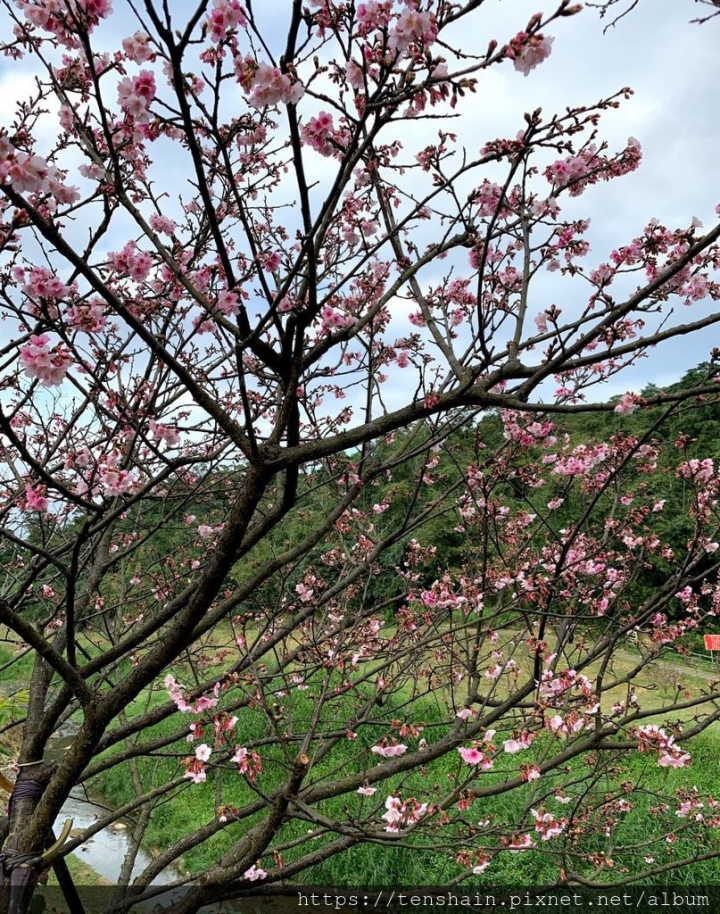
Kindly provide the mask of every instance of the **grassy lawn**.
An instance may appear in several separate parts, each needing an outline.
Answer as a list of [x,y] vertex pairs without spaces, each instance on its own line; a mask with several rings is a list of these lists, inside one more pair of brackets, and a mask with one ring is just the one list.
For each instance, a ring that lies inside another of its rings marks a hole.
[[[660,795],[673,803],[677,789],[697,789],[699,795],[713,794],[720,781],[720,732],[715,725],[688,744],[694,763],[688,770],[658,768],[655,757],[634,752],[616,758],[614,773],[594,784],[593,802],[600,817],[604,796],[616,795],[622,782],[637,784],[630,808],[614,826],[615,845],[632,845],[631,851],[616,854],[615,874],[641,871],[650,855],[660,863],[692,855],[700,848],[686,819],[677,819],[677,834],[660,852],[648,846],[649,828]],[[429,836],[412,838],[408,847],[362,844],[303,873],[308,885],[363,885],[371,886],[439,884],[458,876],[462,871],[455,861],[451,835],[439,829]],[[195,827],[215,821],[217,805],[241,807],[257,798],[254,788],[234,773],[210,767],[206,784],[188,784],[169,802],[159,802],[154,810],[145,845],[151,852],[168,848],[187,832],[188,821]],[[454,784],[468,772],[454,752],[423,770],[380,784],[376,798],[347,796],[325,802],[320,811],[339,821],[371,811],[380,825],[384,799],[396,789],[404,796],[422,796],[428,782]],[[511,792],[474,802],[467,817],[505,826],[527,827],[530,807],[542,805],[550,809],[553,791],[584,772],[585,761],[577,759],[564,769]],[[696,691],[716,675],[712,667],[689,666],[679,657],[655,661],[638,676],[635,686],[644,708],[662,708],[686,688]],[[525,852],[499,855],[483,877],[473,877],[475,885],[535,885],[556,879],[561,861],[553,855],[552,842]],[[367,748],[386,732],[386,724],[374,731],[366,727],[356,742],[343,741],[311,771],[311,780],[320,780],[336,773],[362,772],[368,761]],[[200,847],[186,853],[181,862],[188,872],[203,872],[257,821],[251,818],[231,824]],[[163,783],[183,773],[178,760],[191,752],[184,738],[155,757],[137,760],[144,787]],[[112,804],[119,805],[135,796],[126,770],[116,768],[99,777],[95,786]],[[665,877],[667,884],[720,884],[720,863],[709,860]],[[433,699],[415,711],[427,724],[434,740],[447,725],[446,701],[453,697],[439,689]],[[282,781],[286,761],[276,747],[263,749],[262,788],[269,792]],[[268,721],[263,711],[247,709],[242,713],[242,740],[247,743],[264,736]],[[637,664],[639,653],[631,649],[616,652],[606,682],[624,678]],[[315,709],[311,692],[295,691],[289,700],[297,730]],[[480,784],[495,784],[517,767],[516,761],[499,756],[494,770],[478,776]],[[68,863],[80,884],[99,885],[103,883],[81,860],[71,856]],[[285,842],[300,841],[308,832],[307,823],[292,820],[284,827],[282,837]],[[130,717],[167,698],[164,692],[139,699],[127,712]],[[147,735],[158,737],[176,732],[180,722],[177,716],[154,727]],[[603,704],[627,697],[627,685],[620,685],[603,695]],[[529,658],[523,645],[513,654],[524,675],[530,674]],[[409,696],[409,685],[392,697],[400,706]],[[344,718],[342,702],[333,705],[339,721]],[[7,670],[7,680],[17,682],[15,670]],[[592,678],[600,663],[584,671]],[[187,670],[180,666],[174,672],[180,679]],[[488,836],[479,831],[478,841],[481,846]],[[285,862],[292,860],[292,850],[285,852]],[[678,716],[669,713],[659,724]],[[599,851],[607,842],[598,838]]]
[[[65,859],[68,868],[75,884],[81,886],[110,886],[112,883],[83,861],[76,854],[70,854]],[[47,884],[50,886],[57,886],[58,882],[54,870],[51,870]]]

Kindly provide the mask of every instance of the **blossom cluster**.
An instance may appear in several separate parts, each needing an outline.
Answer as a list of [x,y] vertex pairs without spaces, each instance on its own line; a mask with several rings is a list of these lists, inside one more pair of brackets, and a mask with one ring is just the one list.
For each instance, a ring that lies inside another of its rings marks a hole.
[[218,696],[219,692],[219,683],[215,684],[212,698],[205,695],[200,696],[193,705],[185,698],[182,687],[171,673],[165,677],[164,683],[165,687],[176,706],[181,712],[199,714],[216,706],[219,700]]
[[638,740],[638,748],[639,752],[655,751],[659,752],[658,761],[658,766],[677,768],[689,766],[691,759],[690,753],[683,750],[676,744],[673,736],[666,733],[664,729],[652,724],[637,727],[636,732]]
[[112,268],[119,273],[128,275],[132,280],[139,282],[145,279],[150,271],[153,261],[150,255],[145,252],[138,250],[137,245],[134,241],[129,241],[120,252],[111,252],[108,259]]
[[16,0],[16,4],[31,25],[51,33],[62,44],[71,49],[80,45],[76,34],[81,27],[90,33],[101,19],[107,18],[112,12],[112,0],[38,0]]
[[519,32],[509,43],[506,50],[506,56],[513,61],[515,69],[521,72],[527,77],[531,71],[549,57],[554,39],[543,35],[539,32],[529,36],[527,32]]
[[137,123],[142,123],[149,120],[149,107],[156,95],[156,85],[152,71],[143,70],[133,79],[125,77],[118,82],[118,96],[121,108],[128,115]]
[[64,173],[54,165],[50,165],[42,156],[16,149],[4,135],[0,135],[0,184],[9,184],[16,192],[40,195],[49,194],[60,204],[70,204],[76,202],[80,195],[76,187],[64,184]]
[[65,378],[72,363],[72,357],[66,346],[60,342],[53,344],[50,338],[44,334],[31,336],[28,342],[20,348],[20,363],[26,375],[31,378],[39,380],[43,386],[53,386],[61,384]]
[[535,829],[539,834],[542,841],[547,841],[559,836],[567,827],[567,819],[563,818],[559,819],[549,812],[544,813],[540,812],[535,809],[531,809],[531,813],[535,821]]
[[259,62],[249,55],[243,58],[238,56],[234,62],[235,75],[243,90],[248,93],[248,101],[253,105],[259,108],[281,104],[297,104],[303,96],[305,90],[302,82],[298,79],[293,79],[287,74],[282,73],[278,67],[263,62]]
[[238,747],[230,760],[238,766],[238,772],[247,777],[249,781],[254,781],[258,774],[262,772],[262,765],[260,757],[256,751],[247,749],[246,747]]
[[247,25],[247,19],[244,11],[238,0],[213,0],[213,5],[207,17],[208,30],[211,38],[215,41],[220,41],[226,38],[229,32]]
[[595,184],[599,180],[608,180],[612,177],[617,177],[635,170],[641,162],[642,152],[639,141],[631,136],[627,142],[627,146],[619,156],[612,160],[599,154],[597,147],[591,143],[577,154],[557,160],[546,168],[544,174],[548,181],[556,188],[568,188],[569,196],[577,196],[583,192],[588,185]]
[[317,116],[313,117],[302,127],[301,134],[305,143],[325,157],[336,155],[341,151],[336,134],[333,117],[329,112],[321,111]]
[[105,304],[101,299],[93,298],[85,301],[79,301],[67,308],[66,319],[71,326],[87,333],[99,333],[106,327]]
[[428,48],[435,40],[438,32],[437,23],[434,15],[429,12],[422,12],[410,6],[406,6],[400,13],[391,30],[388,39],[388,47],[400,54],[406,52],[411,45],[419,43]]
[[196,748],[194,756],[184,762],[186,769],[184,777],[188,778],[194,783],[202,783],[206,781],[207,776],[205,767],[205,763],[209,760],[212,750],[207,744],[202,744]]
[[385,804],[386,811],[381,818],[387,822],[385,831],[395,833],[402,829],[408,828],[418,822],[428,811],[428,803],[419,803],[414,797],[404,801],[397,797],[392,795],[387,797]]

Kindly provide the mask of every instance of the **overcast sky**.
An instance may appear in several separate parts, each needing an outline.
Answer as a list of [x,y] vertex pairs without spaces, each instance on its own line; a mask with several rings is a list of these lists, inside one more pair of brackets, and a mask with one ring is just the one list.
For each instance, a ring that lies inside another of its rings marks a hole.
[[[622,147],[629,136],[636,136],[643,148],[643,165],[634,174],[590,189],[563,210],[593,220],[588,236],[597,262],[604,261],[611,250],[631,241],[653,217],[671,228],[686,227],[695,216],[709,229],[716,220],[714,209],[720,198],[720,17],[703,25],[691,24],[693,18],[711,13],[713,8],[688,0],[640,0],[638,7],[609,29],[610,15],[601,20],[597,10],[586,8],[581,14],[554,22],[546,31],[555,38],[551,57],[525,78],[507,62],[481,75],[476,95],[469,95],[459,110],[463,116],[451,126],[475,152],[490,138],[514,135],[524,127],[523,114],[540,106],[547,117],[570,106],[591,104],[629,85],[636,93],[618,109],[602,116],[599,139],[608,140],[612,151]],[[670,383],[707,356],[720,339],[712,330],[703,337],[676,340],[595,392],[593,399],[603,399],[629,389],[640,390],[647,382]],[[460,23],[454,36],[457,46],[482,51],[491,39],[506,42],[539,10],[548,15],[558,4],[541,0],[486,0],[478,12]],[[276,49],[284,47],[284,20],[291,0],[267,0],[254,4],[259,17],[277,38]],[[542,286],[561,306],[569,285],[557,274],[544,274]],[[427,130],[428,142],[436,140],[438,123],[413,123],[412,130]],[[692,318],[707,312],[710,304],[696,303]],[[615,8],[620,13],[631,1],[621,0]],[[692,313],[679,306],[683,321]],[[478,31],[468,34],[469,23],[475,23]],[[318,168],[326,168],[326,160],[317,159]]]
[[[643,162],[639,170],[624,178],[592,188],[578,199],[578,212],[592,216],[590,239],[599,258],[634,237],[653,216],[671,228],[686,226],[695,215],[708,229],[716,222],[714,210],[720,199],[720,17],[702,25],[689,24],[691,19],[713,10],[689,0],[641,0],[637,8],[603,34],[608,18],[601,22],[595,10],[585,9],[580,15],[554,23],[547,31],[555,37],[552,56],[526,78],[507,65],[489,72],[477,102],[482,125],[491,118],[509,129],[518,123],[518,114],[542,105],[544,112],[562,111],[564,106],[591,103],[627,85],[635,90],[634,97],[603,117],[599,135],[615,146],[633,135],[643,144]],[[708,331],[704,339],[677,340],[604,389],[604,395],[642,386],[649,379],[661,384],[672,381],[707,355],[711,347],[720,343],[717,332]],[[510,34],[517,23],[540,9],[551,10],[555,4],[542,4],[535,0],[488,0],[487,11],[497,23],[498,37]],[[691,314],[681,307],[685,320]],[[629,0],[616,8],[621,11]]]
[[[598,263],[614,248],[630,241],[653,216],[672,228],[686,226],[695,215],[708,229],[716,219],[714,208],[720,200],[720,54],[720,17],[703,25],[690,24],[691,19],[712,10],[691,0],[640,0],[638,8],[605,32],[596,10],[586,9],[580,15],[557,21],[546,31],[555,37],[552,56],[526,78],[507,62],[482,75],[476,95],[468,97],[462,109],[462,122],[452,125],[475,151],[491,138],[515,135],[523,125],[522,113],[541,106],[547,116],[570,105],[590,104],[628,85],[636,91],[634,97],[603,117],[599,135],[617,149],[633,134],[642,144],[644,160],[639,172],[590,190],[576,201],[577,214],[593,218],[589,236]],[[720,344],[716,334],[708,330],[705,339],[677,340],[599,393],[603,397],[629,389],[639,390],[649,379],[661,384],[671,382],[707,355],[712,346]],[[469,36],[467,20],[458,31],[458,44],[484,49],[490,39],[508,40],[540,9],[547,13],[557,5],[540,0],[487,0],[471,19],[479,31]],[[32,86],[29,62],[14,63],[0,62],[0,121],[7,126],[12,110],[11,99],[27,95]],[[270,31],[275,49],[283,47],[291,0],[256,0],[255,9]],[[137,25],[125,14],[124,0],[115,0],[116,12],[103,35],[112,42],[134,31]],[[169,0],[178,26],[192,6],[183,0]],[[425,122],[412,128],[428,130],[428,143],[436,139],[438,123]],[[0,22],[8,23],[7,13],[0,11]],[[707,307],[700,303],[694,307],[698,315]],[[557,298],[568,293],[558,284]]]

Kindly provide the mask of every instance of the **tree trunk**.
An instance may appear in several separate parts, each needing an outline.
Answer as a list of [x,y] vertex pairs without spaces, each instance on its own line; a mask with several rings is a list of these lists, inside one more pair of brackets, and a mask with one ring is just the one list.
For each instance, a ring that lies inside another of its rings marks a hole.
[[43,868],[41,857],[50,838],[41,844],[28,844],[24,832],[24,827],[32,815],[56,766],[39,762],[22,765],[9,800],[9,832],[0,855],[2,875],[0,883],[0,914],[27,914],[38,880]]

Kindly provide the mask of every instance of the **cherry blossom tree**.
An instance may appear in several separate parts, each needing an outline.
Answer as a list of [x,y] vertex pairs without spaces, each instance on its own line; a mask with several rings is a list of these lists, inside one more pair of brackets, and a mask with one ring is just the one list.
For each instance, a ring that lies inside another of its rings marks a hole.
[[[567,0],[479,47],[486,12],[479,0],[292,1],[264,32],[251,2],[203,0],[180,21],[176,5],[99,0],[3,0],[5,62],[32,70],[34,80],[0,133],[2,367],[0,515],[4,564],[0,620],[14,651],[9,678],[30,678],[24,714],[4,726],[17,742],[15,789],[4,828],[4,904],[24,913],[43,870],[119,819],[133,822],[132,850],[120,880],[134,886],[110,908],[125,911],[166,871],[205,844],[217,849],[217,863],[202,874],[176,877],[190,886],[177,911],[310,878],[323,863],[372,843],[380,854],[427,847],[444,859],[443,881],[479,878],[513,853],[546,855],[558,884],[590,885],[656,875],[719,852],[699,850],[720,825],[716,799],[683,786],[653,796],[654,830],[641,845],[622,849],[622,819],[647,789],[621,775],[625,758],[673,770],[691,765],[691,740],[720,717],[716,681],[643,693],[643,674],[718,610],[719,468],[684,439],[662,444],[662,425],[688,397],[715,397],[715,370],[690,390],[644,399],[631,390],[611,402],[590,393],[656,347],[717,325],[719,226],[666,226],[654,220],[609,251],[591,250],[574,199],[638,169],[642,154],[637,138],[613,150],[599,138],[599,118],[622,104],[630,89],[560,113],[529,112],[513,135],[462,144],[460,127],[480,104],[486,72],[511,67],[530,78],[553,50],[553,25],[580,12]],[[62,844],[52,829],[71,790],[116,769],[125,770],[135,798]],[[132,859],[154,814],[214,784],[204,815],[133,878]],[[692,534],[680,552],[661,535],[663,480],[677,473]],[[576,441],[564,423],[588,409],[617,414],[618,430],[609,440]],[[651,569],[662,581],[649,598],[637,598],[633,583]],[[628,413],[652,415],[641,435],[622,431]],[[510,818],[495,801],[517,796]]]
[[[609,12],[613,18],[610,19],[607,27],[613,26],[639,6],[640,0],[629,0],[625,3],[621,0],[598,0],[595,2],[590,1],[587,6],[598,9],[600,14],[601,18],[605,18]],[[699,16],[691,21],[695,23],[701,24],[719,15],[717,10],[713,12],[705,12],[705,15]],[[716,7],[720,6],[720,0],[694,0],[695,3],[699,3],[708,7]]]

